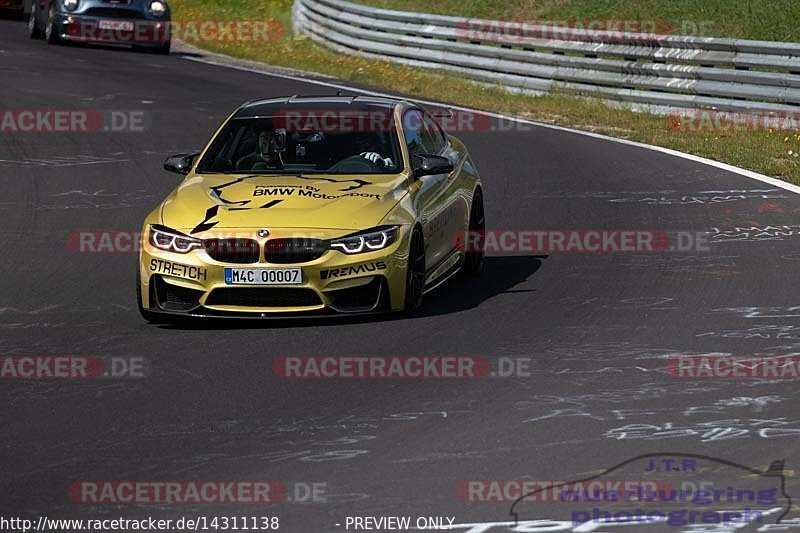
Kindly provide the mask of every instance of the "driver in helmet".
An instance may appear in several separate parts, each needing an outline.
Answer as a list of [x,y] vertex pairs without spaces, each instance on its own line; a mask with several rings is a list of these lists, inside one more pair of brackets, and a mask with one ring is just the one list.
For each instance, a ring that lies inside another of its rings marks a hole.
[[259,133],[257,144],[253,153],[244,156],[237,161],[236,168],[239,170],[257,170],[276,169],[281,167],[282,163],[275,146],[275,133],[269,129],[265,129]]

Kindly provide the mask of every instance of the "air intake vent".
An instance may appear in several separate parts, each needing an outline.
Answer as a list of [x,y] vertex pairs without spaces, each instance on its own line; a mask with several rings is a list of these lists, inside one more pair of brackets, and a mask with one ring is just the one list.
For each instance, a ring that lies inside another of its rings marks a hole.
[[289,264],[309,262],[319,258],[328,250],[329,246],[328,241],[324,240],[305,238],[289,238],[287,239],[273,239],[266,242],[265,247],[265,259],[268,263],[279,264]]
[[225,263],[242,264],[258,263],[260,253],[258,241],[251,239],[232,239],[208,239],[204,240],[204,245],[206,253],[214,260]]
[[208,306],[224,306],[270,308],[297,307],[304,307],[321,305],[321,301],[316,292],[310,289],[262,288],[222,288],[213,290],[204,304]]

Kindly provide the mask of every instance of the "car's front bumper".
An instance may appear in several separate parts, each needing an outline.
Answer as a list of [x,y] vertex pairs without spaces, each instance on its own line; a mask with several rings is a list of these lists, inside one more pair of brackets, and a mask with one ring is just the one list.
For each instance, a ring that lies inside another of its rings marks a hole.
[[61,13],[56,16],[56,29],[61,39],[72,42],[95,43],[134,46],[148,48],[157,48],[162,47],[170,41],[170,22],[168,18],[163,19],[94,17],[77,14]]
[[[337,250],[329,250],[316,259],[307,262],[274,264],[264,261],[263,251],[266,239],[258,239],[260,260],[256,263],[239,264],[216,261],[204,250],[195,250],[186,254],[162,251],[145,241],[142,245],[139,261],[139,275],[143,309],[171,315],[261,318],[294,317],[345,314],[362,314],[403,309],[408,257],[408,232],[401,227],[397,240],[385,249],[350,256]],[[225,268],[246,269],[285,268],[301,268],[303,282],[293,285],[242,285],[225,282]],[[272,230],[272,238],[290,234],[296,238],[301,230]],[[213,238],[213,233],[208,233],[202,238]],[[145,227],[143,236],[150,230]]]

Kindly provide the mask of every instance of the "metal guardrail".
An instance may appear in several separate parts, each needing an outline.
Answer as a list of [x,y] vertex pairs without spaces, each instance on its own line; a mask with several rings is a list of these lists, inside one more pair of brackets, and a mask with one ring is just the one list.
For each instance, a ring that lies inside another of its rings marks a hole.
[[293,21],[295,31],[340,52],[451,72],[483,82],[536,93],[564,92],[622,102],[660,107],[713,109],[724,112],[755,114],[800,113],[800,43],[789,43],[603,31],[573,30],[532,25],[473,20],[457,17],[379,9],[339,0],[294,0]]

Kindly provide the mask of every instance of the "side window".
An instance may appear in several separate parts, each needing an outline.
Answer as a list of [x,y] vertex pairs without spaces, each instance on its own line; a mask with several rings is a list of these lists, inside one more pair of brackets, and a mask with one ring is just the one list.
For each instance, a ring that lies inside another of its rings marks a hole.
[[431,146],[431,151],[428,153],[435,154],[439,154],[444,148],[447,142],[445,135],[437,122],[430,116],[426,114],[424,119],[425,121],[425,126],[430,138]]
[[424,115],[417,108],[406,111],[403,117],[403,127],[405,139],[410,156],[422,154],[434,154],[438,152],[436,145],[426,124]]

